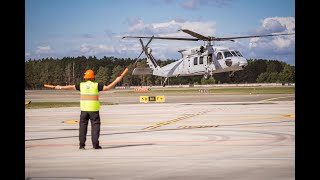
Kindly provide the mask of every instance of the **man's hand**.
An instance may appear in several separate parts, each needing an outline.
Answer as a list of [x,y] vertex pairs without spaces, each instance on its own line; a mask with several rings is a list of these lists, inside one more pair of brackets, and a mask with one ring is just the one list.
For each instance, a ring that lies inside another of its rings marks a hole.
[[52,88],[52,89],[56,87],[53,85],[44,84],[44,87],[47,88]]
[[122,74],[115,79],[112,83],[107,86],[106,85],[103,87],[103,91],[106,91],[111,89],[115,86],[116,86],[117,83],[119,83],[127,72],[128,70],[128,68],[126,68],[122,73]]
[[122,73],[122,74],[115,79],[115,80],[117,83],[121,81],[125,74],[127,73],[128,69],[127,67]]
[[55,86],[55,89],[61,90],[63,88],[59,85]]

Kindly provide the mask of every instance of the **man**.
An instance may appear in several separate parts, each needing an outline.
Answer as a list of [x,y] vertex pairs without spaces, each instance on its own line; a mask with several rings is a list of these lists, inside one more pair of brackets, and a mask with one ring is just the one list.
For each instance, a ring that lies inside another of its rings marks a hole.
[[59,85],[55,86],[51,85],[44,85],[44,87],[57,89],[60,90],[80,90],[80,108],[81,110],[79,126],[79,149],[85,149],[86,136],[87,132],[88,122],[90,118],[91,126],[91,136],[92,144],[94,149],[100,149],[102,148],[99,143],[100,129],[100,118],[99,111],[100,107],[99,96],[99,91],[106,91],[112,89],[117,83],[121,81],[123,77],[128,70],[127,67],[120,76],[115,79],[112,83],[106,86],[100,83],[94,82],[95,76],[94,78],[94,73],[91,69],[87,70],[84,74],[84,78],[85,82],[82,82],[76,85],[61,86]]

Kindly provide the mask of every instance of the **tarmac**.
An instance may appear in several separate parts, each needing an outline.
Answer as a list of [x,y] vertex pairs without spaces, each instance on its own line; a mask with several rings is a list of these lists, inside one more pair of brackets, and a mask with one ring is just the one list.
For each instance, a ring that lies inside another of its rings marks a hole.
[[[122,97],[110,94],[109,98],[101,101],[117,101],[115,105],[105,105],[100,108],[101,124],[100,144],[103,149],[93,149],[91,141],[91,129],[89,124],[85,151],[79,149],[78,131],[80,112],[79,107],[50,108],[42,109],[25,109],[25,178],[29,180],[149,180],[213,180],[279,180],[289,180],[295,179],[295,94],[239,95],[165,95],[165,102],[161,103],[154,102],[140,103],[138,96]],[[57,98],[58,96],[45,96],[39,92],[35,93],[26,91],[26,100],[33,102],[54,101],[74,101],[78,95]]]

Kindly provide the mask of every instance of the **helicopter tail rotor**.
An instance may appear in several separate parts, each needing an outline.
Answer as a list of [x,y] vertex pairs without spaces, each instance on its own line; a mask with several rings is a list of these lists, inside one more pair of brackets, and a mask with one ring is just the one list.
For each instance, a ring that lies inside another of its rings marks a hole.
[[148,55],[147,49],[149,44],[152,40],[154,36],[152,36],[146,45],[145,47],[142,40],[141,39],[141,37],[139,40],[142,47],[142,51],[141,52],[137,58],[137,59],[134,64],[134,68],[135,66],[136,68],[137,62],[144,51],[146,55],[147,53]]

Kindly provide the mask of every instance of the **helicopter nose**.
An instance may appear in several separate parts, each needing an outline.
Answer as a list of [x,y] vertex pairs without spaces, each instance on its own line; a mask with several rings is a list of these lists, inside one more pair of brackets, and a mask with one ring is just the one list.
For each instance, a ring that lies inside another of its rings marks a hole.
[[243,68],[245,68],[248,64],[247,60],[244,58],[240,60],[239,66]]

